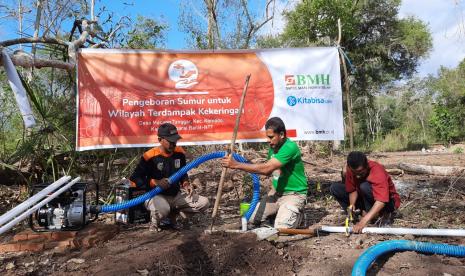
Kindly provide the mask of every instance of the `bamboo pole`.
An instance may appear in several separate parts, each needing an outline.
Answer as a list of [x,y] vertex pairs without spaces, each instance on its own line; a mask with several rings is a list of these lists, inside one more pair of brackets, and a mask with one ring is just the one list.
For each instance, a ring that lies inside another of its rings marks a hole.
[[[238,129],[239,127],[240,119],[242,112],[245,98],[248,87],[249,82],[251,75],[249,74],[246,78],[240,102],[238,113],[236,117],[235,126],[233,132],[233,134],[230,145],[229,152],[231,155],[234,151],[234,146],[237,136]],[[210,228],[211,229],[212,229],[216,218],[221,198],[222,194],[223,185],[225,180],[225,176],[227,171],[227,168],[223,168],[218,187],[214,206],[212,214],[212,222]]]

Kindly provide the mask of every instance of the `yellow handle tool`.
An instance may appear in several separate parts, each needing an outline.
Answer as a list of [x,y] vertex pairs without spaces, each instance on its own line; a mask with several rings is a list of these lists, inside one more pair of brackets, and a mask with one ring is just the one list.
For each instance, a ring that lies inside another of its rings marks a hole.
[[353,211],[352,213],[353,208],[351,204],[347,209],[347,216],[345,222],[345,232],[346,236],[350,236],[350,228],[349,226],[352,222],[353,224]]

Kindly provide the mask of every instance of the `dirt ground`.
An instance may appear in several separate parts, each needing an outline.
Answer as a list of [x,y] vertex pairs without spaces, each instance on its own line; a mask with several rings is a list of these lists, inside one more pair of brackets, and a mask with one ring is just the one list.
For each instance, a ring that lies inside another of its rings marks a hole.
[[[410,235],[400,236],[361,234],[347,237],[343,234],[321,234],[316,237],[294,236],[283,236],[267,241],[257,241],[254,234],[223,233],[205,234],[204,230],[209,228],[211,208],[208,214],[195,216],[181,231],[166,229],[159,233],[148,232],[148,224],[122,226],[120,232],[114,239],[87,250],[68,250],[63,252],[21,253],[0,253],[0,275],[7,275],[350,275],[354,262],[365,249],[383,240],[404,239],[461,245],[465,245],[465,238],[418,237]],[[427,228],[465,228],[465,176],[447,177],[406,174],[392,176],[403,201],[392,227]],[[310,189],[305,212],[305,223],[309,226],[325,225],[342,226],[345,218],[337,204],[329,195],[329,186],[340,179],[340,169],[344,163],[344,156],[340,155],[324,158],[318,158],[303,149]],[[413,252],[398,252],[378,259],[367,275],[465,275],[465,259],[435,255],[426,255]],[[370,154],[369,158],[380,162],[388,168],[395,168],[399,162],[448,166],[465,166],[465,154],[441,152],[407,152]],[[244,176],[233,171],[229,174],[219,216],[215,224],[216,228],[234,228],[239,222],[238,206],[244,191],[235,189],[234,185],[243,181]],[[204,164],[191,172],[191,177],[196,178],[201,194],[208,195],[213,203],[221,168],[214,163]],[[18,192],[15,187],[0,186],[2,214],[6,205],[13,204]],[[112,215],[102,216],[97,223],[112,223]],[[245,156],[252,160],[263,158],[246,151]],[[12,232],[0,238],[3,242],[12,236]],[[269,180],[262,178],[264,186],[269,185]],[[15,231],[20,230],[26,226],[18,226]]]

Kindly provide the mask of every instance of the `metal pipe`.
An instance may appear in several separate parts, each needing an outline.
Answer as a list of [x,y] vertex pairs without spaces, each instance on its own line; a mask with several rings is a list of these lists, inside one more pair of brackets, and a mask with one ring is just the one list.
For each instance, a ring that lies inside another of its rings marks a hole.
[[18,223],[37,210],[68,189],[80,180],[80,177],[77,177],[68,183],[64,186],[35,205],[5,225],[0,228],[0,235],[7,231],[17,224]]
[[6,223],[24,211],[32,206],[44,197],[49,193],[55,190],[64,184],[68,182],[71,178],[70,176],[64,176],[51,184],[36,194],[26,200],[8,212],[4,214],[0,217],[0,226]]
[[[383,228],[369,227],[365,227],[362,231],[362,233],[379,234],[407,235],[408,234],[420,236],[440,236],[465,237],[465,229],[433,229],[417,228],[419,229],[411,228]],[[324,232],[339,233],[345,233],[345,227],[339,226],[322,226],[320,230]],[[352,233],[352,228],[350,227],[348,232]]]

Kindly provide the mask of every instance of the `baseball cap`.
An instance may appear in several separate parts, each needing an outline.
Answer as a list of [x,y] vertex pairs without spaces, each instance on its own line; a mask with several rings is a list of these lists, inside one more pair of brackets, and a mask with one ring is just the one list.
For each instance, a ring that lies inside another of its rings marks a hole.
[[173,125],[169,123],[165,123],[161,125],[160,125],[158,129],[158,137],[163,138],[171,142],[176,142],[180,139],[182,139],[182,138],[178,133],[177,128]]

